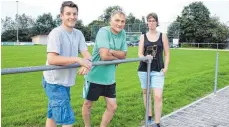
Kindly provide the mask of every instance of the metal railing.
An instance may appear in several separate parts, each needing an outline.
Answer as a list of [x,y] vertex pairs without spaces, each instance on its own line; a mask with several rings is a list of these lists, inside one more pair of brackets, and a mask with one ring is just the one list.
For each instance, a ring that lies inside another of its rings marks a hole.
[[[55,70],[71,68],[76,68],[81,66],[78,64],[70,64],[72,65],[62,66],[49,65],[39,66],[22,67],[12,68],[6,68],[1,70],[1,75],[11,74],[22,73],[33,72],[40,71]],[[149,60],[145,57],[141,57],[143,58],[130,58],[121,60],[105,61],[101,61],[95,62],[91,65],[94,66],[107,65],[111,64],[115,64],[124,63],[140,61],[144,61]]]
[[[149,91],[150,77],[149,79],[150,73],[150,68],[152,59],[149,59],[145,57],[141,57],[143,58],[130,58],[121,60],[105,61],[101,61],[95,62],[91,65],[93,66],[97,66],[113,64],[125,63],[141,61],[147,61],[147,90],[146,105],[147,103],[145,118],[145,126],[148,127],[148,119],[149,101]],[[71,68],[76,68],[81,66],[78,64],[70,64],[72,65],[62,66],[49,65],[39,66],[22,67],[14,68],[3,68],[1,71],[1,75],[15,74],[20,73],[36,72],[39,71],[55,70]]]
[[219,53],[217,51],[216,55],[216,59],[215,70],[215,74],[214,87],[214,93],[215,95],[217,90],[217,86],[218,72],[218,61]]
[[180,46],[184,48],[205,48],[220,49],[224,49],[228,47],[229,45],[229,43],[180,43]]
[[[132,62],[142,61],[146,61],[147,63],[147,85],[146,90],[147,88],[146,103],[145,121],[145,127],[148,127],[148,117],[149,105],[150,87],[149,88],[150,82],[150,77],[151,65],[152,59],[145,57],[141,57],[143,58],[130,58],[121,60],[105,61],[101,61],[95,62],[91,65],[93,66],[97,66],[113,64],[127,63]],[[70,64],[72,65],[64,66],[56,66],[52,65],[36,66],[25,67],[11,68],[6,68],[1,70],[1,75],[15,74],[20,73],[24,73],[40,71],[55,70],[70,68],[76,68],[81,66],[78,64]],[[217,51],[216,57],[215,74],[214,89],[214,93],[216,93],[217,87],[218,68],[218,53]]]

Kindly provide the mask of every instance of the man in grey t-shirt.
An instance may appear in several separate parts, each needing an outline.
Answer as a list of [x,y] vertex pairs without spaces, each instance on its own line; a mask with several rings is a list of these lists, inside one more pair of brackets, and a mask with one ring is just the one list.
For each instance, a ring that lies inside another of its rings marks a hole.
[[[76,23],[78,15],[78,6],[71,1],[67,1],[62,3],[61,9],[61,13],[60,15],[62,20],[62,24],[58,27],[53,29],[50,33],[48,37],[47,50],[47,58],[46,65],[63,65],[61,66],[77,63],[81,65],[78,74],[87,74],[89,71],[92,65],[90,61],[91,57],[86,46],[85,39],[81,31],[73,28]],[[57,125],[61,125],[65,127],[71,127],[75,120],[74,113],[71,107],[70,102],[70,86],[73,86],[75,84],[76,72],[76,68],[70,68],[72,69],[52,70],[43,72],[43,86],[48,97],[48,110],[46,123],[46,127],[52,127]],[[82,59],[77,56],[79,52],[83,57]]]

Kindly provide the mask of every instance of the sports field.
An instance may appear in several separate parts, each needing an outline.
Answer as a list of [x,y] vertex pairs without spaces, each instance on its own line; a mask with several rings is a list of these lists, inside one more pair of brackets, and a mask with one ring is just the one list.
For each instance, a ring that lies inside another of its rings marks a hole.
[[[192,102],[212,92],[213,92],[215,69],[215,61],[216,51],[186,50],[170,49],[171,59],[168,72],[166,75],[163,103],[164,101],[163,111],[163,115],[167,114]],[[2,127],[42,127],[45,125],[47,106],[47,98],[41,85],[42,72],[34,72],[30,73],[7,75],[1,76],[1,113],[2,117],[1,121]],[[121,64],[117,68],[116,78],[117,80],[117,97],[118,109],[111,123],[110,127],[137,127],[144,118],[144,110],[141,90],[137,74],[138,62]],[[2,64],[2,68],[45,65],[46,55],[46,46],[1,46],[2,56],[1,55]],[[74,127],[83,127],[83,122],[81,112],[81,108],[83,101],[82,96],[83,80],[83,76],[77,76],[76,85],[71,90],[71,102],[73,106],[77,121]],[[229,84],[229,52],[219,51],[219,60],[218,87],[221,88]],[[98,127],[105,108],[104,98],[100,98],[100,100],[94,103],[92,110],[92,123],[93,127]],[[130,47],[128,50],[128,58],[137,58],[137,47]]]

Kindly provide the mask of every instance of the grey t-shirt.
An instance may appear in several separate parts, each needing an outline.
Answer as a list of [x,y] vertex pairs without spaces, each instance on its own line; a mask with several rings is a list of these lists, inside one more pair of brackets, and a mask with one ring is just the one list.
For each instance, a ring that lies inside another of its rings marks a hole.
[[[75,29],[74,28],[72,32],[67,32],[69,31],[65,30],[63,26],[58,26],[60,27],[55,28],[49,33],[47,41],[48,41],[47,46],[47,53],[49,52],[53,52],[57,53],[61,56],[70,57],[77,57],[79,53],[83,51],[88,50],[85,41],[85,39],[81,31]],[[48,71],[44,71],[43,74],[44,77],[47,82],[48,83],[52,84],[56,84],[66,86],[72,86],[75,84],[76,72],[76,68],[69,68],[71,69],[52,70]],[[46,65],[49,65],[48,61],[46,59]]]

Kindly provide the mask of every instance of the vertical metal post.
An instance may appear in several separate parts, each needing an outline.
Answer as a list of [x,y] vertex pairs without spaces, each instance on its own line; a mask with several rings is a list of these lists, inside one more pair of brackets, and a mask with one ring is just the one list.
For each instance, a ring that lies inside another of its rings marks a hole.
[[147,64],[147,88],[146,86],[147,91],[146,98],[146,106],[145,121],[145,127],[148,127],[148,118],[149,104],[150,90],[150,76],[151,64],[152,60],[150,59],[148,59]]
[[217,51],[216,55],[216,59],[215,70],[215,74],[214,87],[214,93],[215,95],[217,90],[217,86],[218,72],[218,55],[219,53]]
[[17,14],[16,19],[17,21],[16,20],[17,28],[17,43],[19,43],[18,34],[18,1],[16,1],[17,5]]

